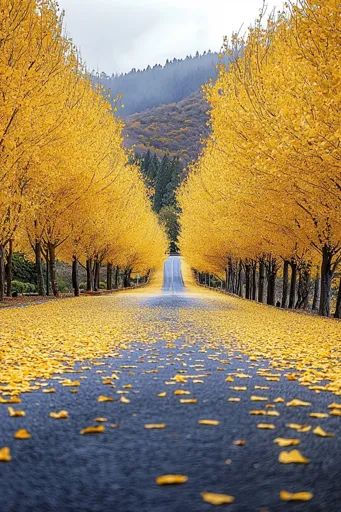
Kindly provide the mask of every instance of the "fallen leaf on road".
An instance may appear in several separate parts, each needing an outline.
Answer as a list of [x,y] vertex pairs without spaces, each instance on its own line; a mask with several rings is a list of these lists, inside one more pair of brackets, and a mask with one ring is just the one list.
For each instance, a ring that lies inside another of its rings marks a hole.
[[298,399],[294,399],[289,402],[286,403],[287,406],[297,407],[298,406],[309,406],[313,405],[309,402],[306,402]]
[[113,401],[113,398],[109,396],[101,395],[97,398],[98,403],[99,402],[109,402]]
[[202,499],[207,503],[214,505],[220,505],[229,504],[234,503],[235,499],[234,497],[230,495],[217,493],[207,492],[202,492],[201,495]]
[[312,412],[314,413],[310,413],[309,416],[314,418],[318,418],[320,419],[329,417],[329,414],[325,413],[321,413],[315,412],[317,413]]
[[51,412],[50,411],[49,416],[54,419],[67,419],[69,417],[69,413],[65,410],[60,410],[62,411]]
[[180,399],[179,402],[185,404],[195,404],[197,403],[197,399]]
[[246,440],[242,439],[238,439],[233,441],[233,445],[238,446],[245,446],[246,444]]
[[284,451],[280,452],[278,460],[282,463],[284,464],[297,463],[308,464],[311,460],[303,456],[299,450],[293,449],[295,450],[288,451]]
[[165,392],[161,392],[156,396],[161,397],[166,397],[167,393]]
[[10,449],[11,448],[5,447],[1,448],[0,449],[0,462],[10,462],[12,459]]
[[295,446],[300,444],[300,440],[299,439],[289,438],[276,438],[275,440],[274,438],[274,443],[281,447]]
[[206,419],[202,419],[197,422],[202,425],[215,426],[220,424],[220,421],[216,420]]
[[158,476],[155,480],[158,485],[174,485],[186,483],[188,481],[188,477],[186,475],[174,474],[165,474],[167,475],[162,475]]
[[125,403],[126,404],[130,403],[130,400],[124,396],[121,396],[120,401],[121,403]]
[[190,393],[190,391],[189,391],[178,389],[179,390],[174,390],[174,395],[189,395]]
[[8,412],[10,417],[24,417],[26,415],[25,411],[21,410],[16,410],[12,407],[8,407]]
[[283,501],[308,501],[312,499],[313,498],[313,494],[311,492],[307,491],[303,491],[295,493],[292,493],[285,490],[281,490],[283,491],[280,491],[280,499]]
[[316,435],[322,437],[334,437],[335,435],[336,434],[326,432],[324,429],[319,426],[315,427],[312,432]]
[[294,423],[289,423],[285,425],[287,426],[287,427],[295,430],[302,433],[307,432],[311,430],[311,426],[307,425],[298,424]]
[[266,423],[258,423],[257,426],[258,429],[268,429],[272,430],[275,429],[275,425],[274,424]]
[[19,397],[13,396],[14,397],[4,398],[0,397],[0,403],[5,404],[16,404],[21,403],[21,399]]
[[235,397],[231,397],[227,399],[229,402],[239,402],[242,400],[239,398]]
[[166,428],[166,423],[151,423],[149,424],[145,424],[144,427],[146,429],[162,429]]
[[91,426],[83,428],[80,432],[81,435],[93,434],[102,433],[105,431],[105,426],[101,425],[97,425],[95,426]]
[[15,431],[14,438],[17,439],[23,440],[25,439],[29,439],[32,437],[30,433],[30,432],[25,429],[19,429],[16,433]]
[[264,397],[252,395],[250,398],[251,401],[268,401],[268,398],[266,397]]

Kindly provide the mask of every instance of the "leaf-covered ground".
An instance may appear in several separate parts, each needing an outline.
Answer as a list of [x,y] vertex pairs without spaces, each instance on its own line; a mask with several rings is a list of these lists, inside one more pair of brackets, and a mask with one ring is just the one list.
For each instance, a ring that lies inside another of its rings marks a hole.
[[285,312],[222,295],[196,289],[175,293],[171,291],[161,293],[157,286],[151,289],[103,297],[87,297],[54,302],[35,307],[1,311],[0,480],[0,512],[73,511],[166,512],[210,510],[219,505],[239,512],[300,510],[338,512],[341,496],[338,483],[340,463],[340,363],[337,351],[340,341],[340,323]]

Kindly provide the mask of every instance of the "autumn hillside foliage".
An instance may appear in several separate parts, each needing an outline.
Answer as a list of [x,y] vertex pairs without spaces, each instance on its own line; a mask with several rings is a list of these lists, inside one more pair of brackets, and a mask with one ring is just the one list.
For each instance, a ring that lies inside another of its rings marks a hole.
[[128,275],[132,270],[144,272],[160,263],[167,246],[165,237],[152,210],[138,168],[128,163],[128,157],[122,145],[122,126],[100,89],[94,88],[79,59],[72,42],[63,36],[61,18],[55,0],[2,0],[0,6],[0,297],[11,292],[11,270],[13,249],[35,256],[39,294],[45,293],[42,275],[42,254],[46,256],[49,266],[51,284],[54,294],[58,295],[56,272],[56,257],[73,263],[73,278],[75,293],[80,292],[77,280],[78,262],[87,268],[89,290],[98,287],[99,270],[102,263],[108,264],[108,287],[111,288],[113,267],[126,269]]
[[[193,166],[189,177],[179,193],[179,199],[182,210],[181,231],[181,252],[197,271],[220,275],[225,280],[227,290],[270,304],[280,303],[284,307],[290,307],[307,308],[311,289],[311,278],[315,278],[315,292],[312,307],[317,308],[318,286],[320,282],[319,314],[326,316],[330,314],[331,288],[339,286],[341,246],[340,143],[339,138],[341,94],[339,68],[341,53],[339,1],[335,0],[301,0],[295,5],[290,3],[284,12],[264,25],[259,19],[245,41],[235,38],[225,47],[228,54],[242,45],[244,52],[228,69],[222,64],[216,83],[206,86],[206,96],[211,108],[211,134],[199,160]],[[341,291],[339,288],[334,316],[341,317]],[[281,276],[283,287],[280,298],[275,287],[277,276]]]

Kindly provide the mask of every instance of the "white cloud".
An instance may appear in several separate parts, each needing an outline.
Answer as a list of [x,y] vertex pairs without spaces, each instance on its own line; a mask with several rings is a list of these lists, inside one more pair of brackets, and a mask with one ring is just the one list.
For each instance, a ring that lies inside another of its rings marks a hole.
[[[262,5],[263,0],[59,0],[60,7],[65,10],[65,25],[67,33],[72,37],[89,69],[94,69],[108,73],[129,71],[132,67],[143,68],[149,64],[162,63],[168,58],[181,57],[200,51],[220,49],[224,35],[230,36],[233,31],[244,30],[255,20]],[[269,9],[282,5],[282,0],[266,0]]]

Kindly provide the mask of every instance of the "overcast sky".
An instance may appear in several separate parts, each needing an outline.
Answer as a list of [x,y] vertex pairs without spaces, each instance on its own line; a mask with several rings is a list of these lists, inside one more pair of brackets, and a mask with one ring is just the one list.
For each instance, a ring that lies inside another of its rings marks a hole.
[[[164,63],[167,58],[180,57],[210,49],[219,51],[224,35],[230,36],[233,31],[244,30],[255,20],[264,0],[58,0],[60,8],[65,10],[65,28],[80,50],[83,59],[86,63],[89,70],[104,71],[108,74],[128,71],[133,67],[143,69],[149,64]],[[265,0],[269,10],[282,5],[282,0]]]

